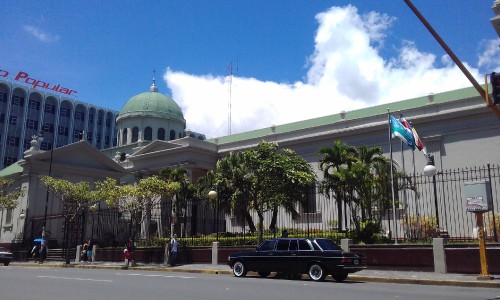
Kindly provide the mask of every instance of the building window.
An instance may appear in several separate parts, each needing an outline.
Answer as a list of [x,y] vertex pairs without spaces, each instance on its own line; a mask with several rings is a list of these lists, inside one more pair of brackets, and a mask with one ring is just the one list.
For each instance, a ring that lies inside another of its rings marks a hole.
[[149,141],[153,140],[152,139],[152,128],[150,127],[146,127],[144,133],[144,140]]
[[0,102],[7,102],[7,93],[5,92],[0,92]]
[[75,114],[75,120],[85,121],[84,120],[84,113],[82,112],[76,111]]
[[101,135],[99,134],[97,134],[96,139],[97,144],[100,144],[101,142]]
[[128,131],[127,133],[127,128],[125,128],[124,130],[123,128],[122,137],[122,145],[126,145],[127,143],[127,137]]
[[5,157],[4,162],[4,164],[6,167],[11,165],[17,161],[18,160],[14,157]]
[[41,128],[42,133],[43,132],[52,133],[54,132],[54,126],[53,124],[45,123]]
[[28,138],[24,140],[24,149],[27,150],[31,148],[31,139]]
[[60,110],[60,115],[62,116],[69,117],[70,115],[70,110],[69,108],[61,107]]
[[83,131],[81,130],[75,129],[73,133],[73,137],[74,141],[77,141],[81,140],[83,135]]
[[40,102],[34,100],[30,100],[29,103],[29,108],[32,110],[38,110],[36,111],[40,110]]
[[172,130],[170,132],[170,140],[174,140],[175,138],[175,132],[176,131]]
[[132,141],[130,142],[134,143],[138,141],[138,139],[139,129],[136,127],[135,126],[132,130]]
[[51,104],[47,103],[45,105],[45,113],[55,114],[55,106]]
[[92,132],[88,132],[87,135],[87,141],[91,143],[92,143]]
[[94,120],[94,116],[95,115],[91,114],[89,116],[89,124],[93,124]]
[[44,141],[40,143],[40,149],[46,151],[51,150],[52,146],[52,144],[48,142],[47,142]]
[[109,145],[110,141],[110,137],[109,136],[105,136],[105,144],[108,145]]
[[12,125],[16,125],[17,123],[17,116],[11,116],[9,120],[9,124]]
[[69,130],[69,128],[68,127],[60,126],[58,128],[58,134],[64,136],[68,136]]
[[18,147],[19,145],[19,137],[11,136],[9,136],[8,139],[8,144],[9,146],[13,146]]
[[108,117],[106,120],[106,127],[110,127],[111,125],[111,121]]
[[28,119],[26,123],[27,123],[26,125],[28,129],[32,129],[36,130],[38,127],[38,122],[34,120]]
[[159,130],[158,128],[157,139],[160,140],[165,140],[165,129],[161,128]]
[[99,126],[102,125],[102,116],[99,116],[98,119],[97,123]]
[[3,124],[5,120],[5,114],[4,113],[0,113],[0,123],[2,123]]
[[23,107],[24,103],[24,97],[16,96],[14,96],[12,104],[15,105],[22,107]]

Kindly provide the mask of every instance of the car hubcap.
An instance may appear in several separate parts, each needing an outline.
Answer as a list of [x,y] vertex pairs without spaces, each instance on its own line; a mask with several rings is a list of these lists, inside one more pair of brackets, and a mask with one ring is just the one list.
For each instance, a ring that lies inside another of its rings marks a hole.
[[236,263],[234,266],[234,273],[238,276],[242,274],[243,268],[242,264],[240,263]]
[[322,275],[322,271],[320,267],[316,265],[314,265],[313,267],[312,265],[310,272],[310,276],[315,280],[320,279]]

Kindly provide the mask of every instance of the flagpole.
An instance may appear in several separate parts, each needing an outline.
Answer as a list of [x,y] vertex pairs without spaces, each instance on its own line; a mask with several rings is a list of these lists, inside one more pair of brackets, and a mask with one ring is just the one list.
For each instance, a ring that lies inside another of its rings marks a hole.
[[[417,233],[417,239],[419,235],[420,237],[420,221],[419,217],[420,217],[419,209],[419,205],[418,200],[419,200],[418,193],[415,193],[415,207],[417,230],[416,235]],[[416,173],[415,158],[415,154],[414,156],[415,151],[414,150],[412,151],[413,157],[413,184],[416,189]]]
[[[404,188],[403,193],[403,197],[404,217],[404,223],[405,227],[403,230],[405,238],[407,238],[408,226],[408,203],[407,190],[408,189]],[[404,144],[402,140],[401,143],[401,149],[402,169],[403,173],[406,177],[405,161],[404,154]]]
[[396,245],[398,244],[397,235],[396,211],[395,206],[395,197],[394,182],[393,165],[393,161],[392,140],[392,136],[391,121],[390,116],[389,109],[387,109],[388,121],[389,136],[390,156],[390,164],[391,186],[392,198],[393,218],[394,240]]

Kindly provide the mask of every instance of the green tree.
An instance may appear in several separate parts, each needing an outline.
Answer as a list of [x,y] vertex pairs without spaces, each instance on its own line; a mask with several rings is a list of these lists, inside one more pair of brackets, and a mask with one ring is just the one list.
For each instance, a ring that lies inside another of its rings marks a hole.
[[76,217],[81,214],[84,210],[86,208],[96,201],[96,195],[91,191],[87,182],[83,182],[73,183],[67,180],[54,178],[47,176],[43,176],[41,180],[46,187],[58,198],[60,198],[63,209],[62,214],[67,225],[66,228],[67,232],[66,237],[68,235],[66,249],[66,263],[70,264],[69,252],[69,248],[72,242],[72,233]]
[[158,205],[162,199],[172,194],[172,187],[166,182],[156,176],[152,176],[140,180],[138,184],[134,185],[118,185],[114,179],[108,178],[105,181],[96,183],[96,194],[110,207],[116,207],[125,212],[130,213],[131,231],[131,236],[135,239],[138,226],[145,222],[143,238],[150,239],[149,229],[149,225],[151,218],[152,209]]
[[[245,164],[248,170],[247,175],[250,181],[249,202],[252,209],[256,211],[259,219],[258,228],[259,233],[258,238],[258,242],[262,241],[263,233],[264,213],[268,211],[274,211],[279,207],[284,207],[287,211],[296,213],[294,206],[297,202],[305,199],[308,189],[315,179],[315,174],[312,168],[305,160],[290,149],[279,150],[278,144],[263,141],[254,149],[248,150],[244,152],[245,160]],[[271,229],[275,225],[271,222]]]
[[339,141],[335,141],[332,147],[323,147],[319,149],[318,153],[320,165],[320,170],[323,171],[323,178],[320,183],[320,191],[328,198],[332,197],[336,200],[337,208],[338,230],[342,231],[343,211],[343,203],[348,202],[348,192],[347,179],[349,176],[346,170],[355,162],[356,150],[355,148]]
[[17,202],[18,198],[24,196],[26,190],[22,189],[18,189],[12,190],[11,186],[15,181],[7,179],[0,177],[0,212],[4,210],[13,209],[17,207]]
[[250,213],[249,197],[251,185],[250,175],[248,177],[249,171],[245,163],[245,154],[242,152],[232,152],[227,156],[222,158],[216,163],[215,173],[218,178],[218,190],[222,190],[222,208],[227,213],[231,213],[238,217],[243,217],[243,218],[249,226],[251,232],[256,232],[256,227]]

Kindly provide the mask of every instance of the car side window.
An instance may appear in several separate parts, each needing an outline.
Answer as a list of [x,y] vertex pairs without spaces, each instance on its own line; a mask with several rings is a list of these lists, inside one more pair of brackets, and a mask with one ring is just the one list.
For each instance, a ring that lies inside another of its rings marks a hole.
[[311,250],[311,246],[309,244],[306,240],[299,240],[299,250],[305,251],[309,251]]
[[295,251],[298,250],[298,245],[297,240],[290,240],[289,250],[291,251]]
[[259,251],[270,251],[274,250],[274,247],[276,243],[276,241],[275,241],[269,240],[271,241],[266,241],[260,246]]
[[280,251],[286,251],[288,250],[290,241],[288,240],[279,240],[277,245],[277,249],[275,250]]

